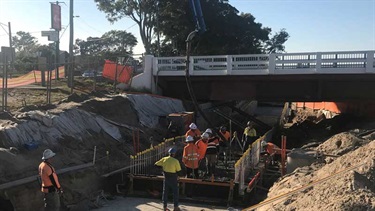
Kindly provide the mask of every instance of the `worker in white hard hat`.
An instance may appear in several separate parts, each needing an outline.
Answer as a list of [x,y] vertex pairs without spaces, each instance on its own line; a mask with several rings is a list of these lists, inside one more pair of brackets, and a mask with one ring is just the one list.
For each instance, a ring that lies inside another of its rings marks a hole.
[[195,123],[191,123],[189,126],[190,129],[186,132],[185,137],[186,139],[189,135],[190,136],[194,138],[194,142],[195,141],[199,140],[201,135],[201,131],[200,131]]
[[201,135],[201,139],[200,139],[194,144],[198,147],[199,159],[199,170],[206,172],[205,155],[206,155],[207,145],[209,137],[209,134],[205,132]]
[[190,178],[198,178],[199,176],[198,172],[199,156],[198,148],[195,144],[194,138],[192,136],[188,136],[186,139],[186,141],[187,145],[184,147],[182,161],[185,164],[187,177]]
[[60,208],[60,198],[59,194],[63,193],[62,192],[62,189],[57,176],[55,169],[51,164],[51,162],[52,158],[56,155],[52,150],[48,149],[45,149],[42,156],[42,161],[39,166],[39,175],[41,179],[41,190],[44,194],[45,208],[44,210],[59,210]]

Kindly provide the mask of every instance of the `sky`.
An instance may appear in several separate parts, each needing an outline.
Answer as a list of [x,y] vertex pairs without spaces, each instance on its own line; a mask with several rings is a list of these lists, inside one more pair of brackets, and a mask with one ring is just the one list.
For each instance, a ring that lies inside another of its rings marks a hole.
[[[285,28],[291,37],[285,44],[285,49],[287,53],[348,51],[354,51],[375,50],[375,0],[229,0],[229,3],[241,12],[250,13],[256,18],[256,22],[262,23],[263,27],[270,27],[274,33]],[[50,1],[46,0],[0,0],[0,46],[9,46],[8,27],[8,22],[11,22],[11,31],[14,36],[17,31],[25,31],[37,38],[40,44],[49,44],[47,37],[41,37],[41,31],[49,31],[51,26]],[[105,14],[97,9],[94,0],[74,0],[74,15],[79,17],[74,18],[74,40],[78,38],[86,40],[89,36],[98,37],[111,30],[125,30],[135,35],[139,41],[134,50],[135,55],[144,52],[143,44],[139,37],[138,26],[130,18],[124,18],[112,24],[106,19]],[[60,33],[60,49],[68,51],[69,47],[69,0],[62,0],[61,4],[62,22],[62,29]]]

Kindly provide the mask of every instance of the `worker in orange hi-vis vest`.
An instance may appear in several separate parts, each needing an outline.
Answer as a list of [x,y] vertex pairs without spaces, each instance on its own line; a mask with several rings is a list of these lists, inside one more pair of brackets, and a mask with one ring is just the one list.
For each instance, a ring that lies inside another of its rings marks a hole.
[[225,160],[227,159],[226,156],[229,155],[230,137],[230,132],[228,132],[225,126],[221,126],[220,129],[219,133],[224,137],[224,141],[220,136],[220,140],[219,145],[220,143],[220,148],[219,157],[223,158],[223,160]]
[[59,194],[62,194],[62,189],[58,179],[58,177],[54,168],[50,163],[52,158],[56,155],[52,150],[48,149],[47,149],[43,152],[43,156],[42,158],[43,162],[39,164],[39,174],[41,178],[41,181],[42,185],[41,190],[44,194],[45,208],[44,210],[48,211],[53,210],[57,210],[56,211],[60,209],[60,198]]
[[270,142],[268,142],[262,141],[261,143],[262,149],[262,151],[264,151],[268,153],[268,154],[272,156],[277,154],[281,154],[281,148],[280,148],[276,145]]
[[196,144],[195,146],[194,139],[192,136],[189,136],[186,138],[187,146],[184,147],[182,161],[185,165],[186,169],[186,177],[189,178],[198,178],[199,174],[198,173],[198,165],[199,157],[198,148]]
[[196,144],[198,148],[199,158],[199,170],[205,171],[205,156],[207,147],[207,143],[209,138],[209,134],[208,133],[204,133],[201,135],[201,139],[198,140],[195,144]]
[[198,129],[196,124],[192,123],[189,126],[190,129],[186,132],[185,137],[188,138],[186,137],[191,136],[194,138],[194,142],[195,141],[199,140],[201,135],[201,131]]

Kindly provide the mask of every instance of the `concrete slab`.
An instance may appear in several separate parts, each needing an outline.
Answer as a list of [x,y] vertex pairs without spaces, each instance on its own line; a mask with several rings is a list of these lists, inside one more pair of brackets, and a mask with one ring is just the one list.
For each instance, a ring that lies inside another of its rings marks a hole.
[[[98,211],[154,211],[163,210],[163,205],[161,200],[145,198],[127,197],[118,197],[114,200],[111,200],[107,202],[105,206],[93,210]],[[183,211],[224,211],[231,210],[233,211],[237,209],[214,206],[207,204],[207,205],[187,203],[181,202],[179,207]],[[168,204],[168,208],[173,211],[173,204],[172,202]]]

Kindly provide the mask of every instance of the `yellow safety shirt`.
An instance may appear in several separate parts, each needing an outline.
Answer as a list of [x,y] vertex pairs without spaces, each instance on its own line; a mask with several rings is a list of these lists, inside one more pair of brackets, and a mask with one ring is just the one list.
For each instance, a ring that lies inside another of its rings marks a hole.
[[155,165],[160,166],[162,167],[164,172],[171,173],[176,173],[180,171],[181,171],[181,167],[179,161],[176,159],[170,156],[166,156],[168,157],[164,157],[155,163]]
[[258,136],[256,134],[256,130],[253,128],[246,127],[244,131],[244,134],[247,136],[253,137]]

